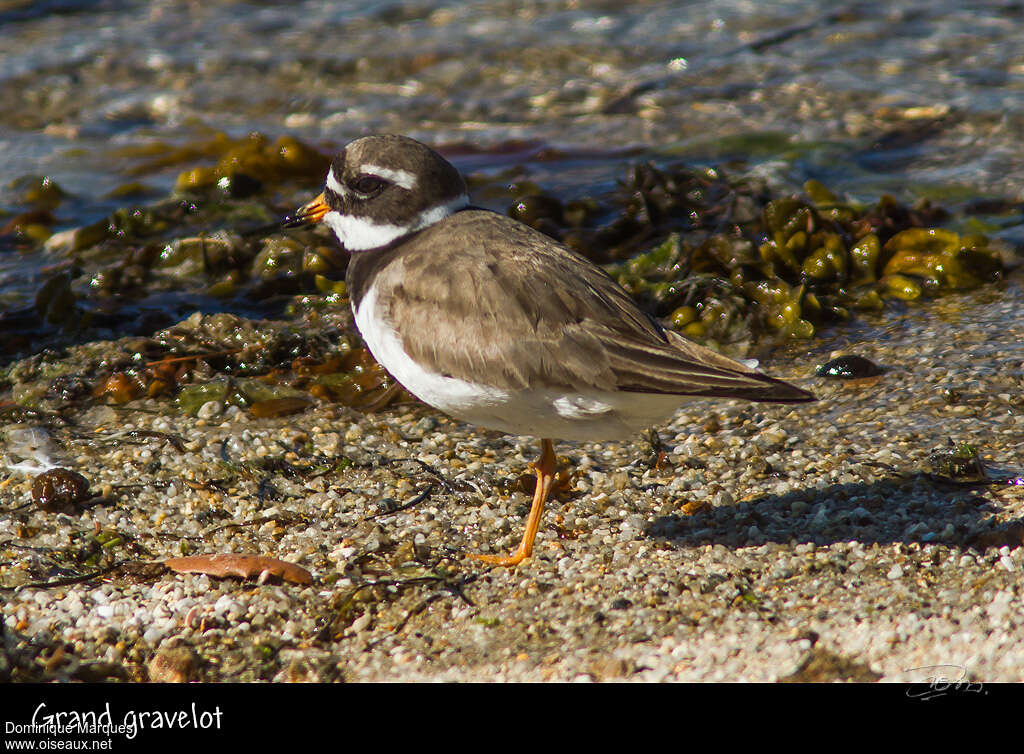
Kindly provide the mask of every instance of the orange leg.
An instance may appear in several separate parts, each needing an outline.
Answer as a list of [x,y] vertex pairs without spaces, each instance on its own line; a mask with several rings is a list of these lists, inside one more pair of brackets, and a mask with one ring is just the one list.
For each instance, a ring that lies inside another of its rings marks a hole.
[[506,557],[480,554],[471,554],[472,557],[494,565],[513,566],[531,556],[535,537],[538,531],[544,506],[555,477],[556,461],[552,441],[545,438],[542,442],[542,453],[536,465],[537,481],[535,493],[522,542],[517,550],[511,555]]

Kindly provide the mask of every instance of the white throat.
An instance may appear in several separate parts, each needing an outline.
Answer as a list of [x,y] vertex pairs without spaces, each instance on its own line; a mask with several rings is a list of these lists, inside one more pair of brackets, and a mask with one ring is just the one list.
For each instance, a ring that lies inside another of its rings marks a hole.
[[462,194],[452,200],[425,210],[414,216],[411,222],[405,225],[398,225],[387,223],[378,223],[369,218],[341,214],[333,209],[324,215],[323,220],[333,231],[346,250],[354,252],[382,247],[406,235],[423,229],[440,221],[469,205],[468,195]]

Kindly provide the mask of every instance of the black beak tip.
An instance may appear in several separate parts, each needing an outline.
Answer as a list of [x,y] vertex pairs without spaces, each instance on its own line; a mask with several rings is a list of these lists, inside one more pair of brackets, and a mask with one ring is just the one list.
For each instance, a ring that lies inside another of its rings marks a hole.
[[300,213],[293,213],[282,218],[279,224],[281,228],[295,228],[300,227],[306,224],[305,218]]

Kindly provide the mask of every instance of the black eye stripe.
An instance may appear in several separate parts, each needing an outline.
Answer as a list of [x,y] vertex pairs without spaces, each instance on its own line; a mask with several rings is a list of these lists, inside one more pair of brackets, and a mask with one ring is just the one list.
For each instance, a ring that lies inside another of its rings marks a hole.
[[329,187],[325,187],[324,192],[325,200],[329,207],[336,208],[341,206],[342,202],[342,198],[339,194]]
[[389,184],[386,180],[378,176],[370,174],[356,176],[348,185],[359,194],[368,195],[376,193],[384,189]]

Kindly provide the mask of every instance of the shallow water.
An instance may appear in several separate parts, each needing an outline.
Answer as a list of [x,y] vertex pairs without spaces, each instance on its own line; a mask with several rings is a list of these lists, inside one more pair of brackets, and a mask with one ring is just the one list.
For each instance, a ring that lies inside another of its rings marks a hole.
[[[566,197],[609,190],[638,155],[717,164],[740,159],[791,191],[813,176],[857,199],[872,201],[887,191],[906,201],[927,195],[955,209],[985,196],[1011,199],[1011,211],[983,217],[983,230],[1018,244],[1024,241],[1020,200],[1024,178],[1024,8],[1012,2],[858,3],[827,5],[811,2],[609,2],[484,0],[450,5],[434,2],[99,2],[0,3],[0,212],[24,210],[14,179],[27,175],[48,175],[72,195],[58,207],[56,230],[88,224],[126,203],[108,193],[130,180],[142,180],[157,196],[168,193],[180,167],[129,175],[142,162],[121,149],[162,141],[181,145],[221,130],[237,136],[256,129],[273,136],[289,133],[326,148],[371,131],[400,131],[444,146],[463,171],[493,174],[516,163],[547,191]],[[27,302],[53,259],[0,246],[0,298],[9,308]],[[562,147],[566,155],[541,160],[548,146]],[[499,208],[506,199],[496,195],[483,200]]]

